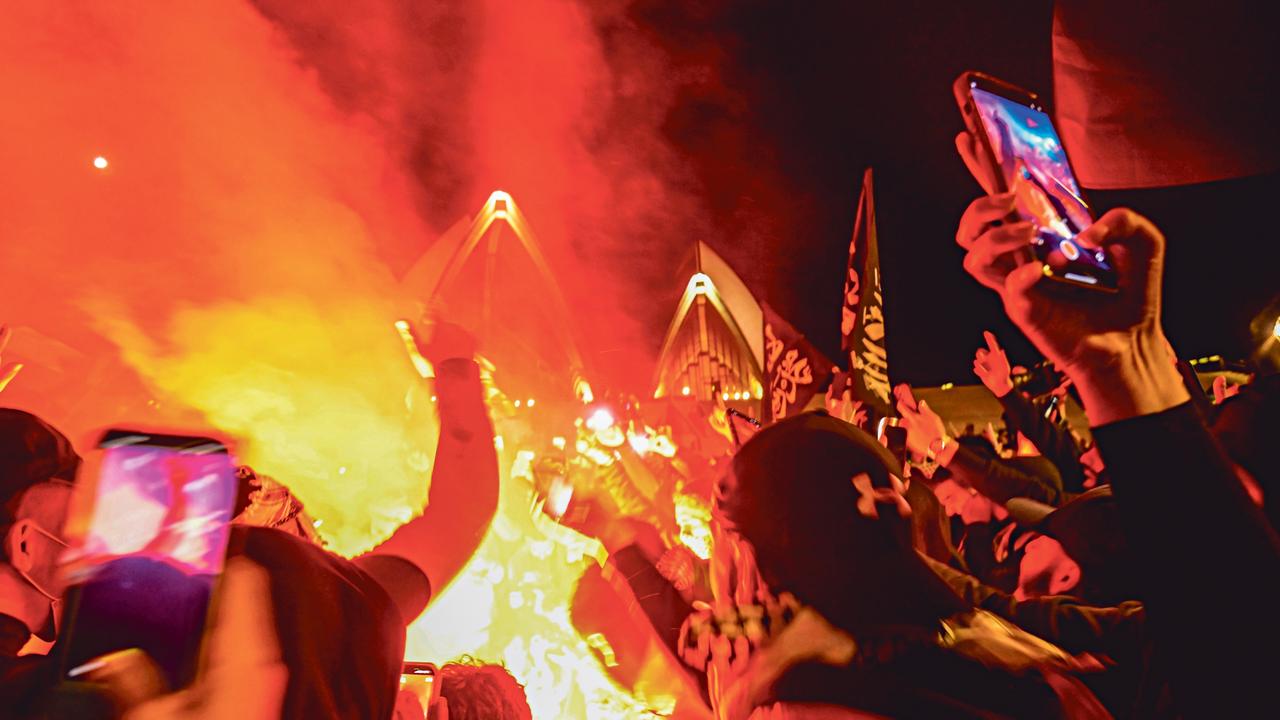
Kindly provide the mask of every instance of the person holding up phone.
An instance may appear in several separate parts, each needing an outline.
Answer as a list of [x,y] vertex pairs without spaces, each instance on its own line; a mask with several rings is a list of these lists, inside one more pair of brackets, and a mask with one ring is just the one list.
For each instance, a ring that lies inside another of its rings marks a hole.
[[1273,616],[1280,602],[1280,540],[1235,475],[1234,468],[1193,408],[1161,326],[1161,289],[1165,250],[1164,236],[1149,220],[1128,209],[1111,210],[1081,232],[1080,242],[1103,250],[1115,265],[1116,293],[1066,293],[1046,282],[1045,262],[1018,255],[1036,233],[1029,224],[1001,224],[1016,205],[1014,192],[999,192],[994,182],[998,172],[969,132],[957,136],[957,149],[973,174],[992,195],[973,201],[961,219],[956,240],[966,252],[964,269],[999,295],[1009,317],[1037,348],[1076,384],[1101,454],[1107,465],[1121,520],[1133,554],[1133,571],[1141,585],[1159,651],[1157,659],[1169,668],[1174,701],[1183,716],[1248,717],[1273,704],[1274,652],[1280,645],[1280,625]]

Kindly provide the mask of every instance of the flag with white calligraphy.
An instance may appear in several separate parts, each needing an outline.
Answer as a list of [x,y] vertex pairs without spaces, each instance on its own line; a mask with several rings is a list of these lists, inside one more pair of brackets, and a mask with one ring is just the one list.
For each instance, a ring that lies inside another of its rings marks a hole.
[[833,364],[791,325],[780,317],[766,304],[762,303],[764,327],[764,378],[765,394],[762,413],[768,422],[776,421],[804,410],[818,391],[824,390],[831,376]]
[[850,246],[842,310],[842,349],[848,359],[849,369],[848,375],[839,379],[844,385],[838,395],[848,394],[849,399],[867,411],[870,424],[893,414],[885,341],[885,329],[878,256],[878,249],[872,175],[872,168],[866,168]]

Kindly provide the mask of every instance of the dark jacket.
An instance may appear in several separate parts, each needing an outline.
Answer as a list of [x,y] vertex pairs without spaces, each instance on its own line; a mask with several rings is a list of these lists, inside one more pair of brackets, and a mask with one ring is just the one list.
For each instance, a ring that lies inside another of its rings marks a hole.
[[1160,413],[1129,419],[1093,429],[1093,434],[1106,463],[1138,577],[1143,586],[1146,609],[1159,660],[1168,668],[1174,699],[1181,713],[1191,717],[1274,717],[1277,705],[1275,690],[1280,624],[1275,618],[1280,598],[1280,540],[1237,478],[1231,465],[1190,402]]
[[1085,491],[1085,476],[1079,460],[1082,450],[1069,429],[1045,418],[1026,395],[1015,389],[998,398],[1004,410],[1010,430],[1020,432],[1035,445],[1044,458],[1051,462],[1060,474],[1063,491],[1068,494],[1077,494]]

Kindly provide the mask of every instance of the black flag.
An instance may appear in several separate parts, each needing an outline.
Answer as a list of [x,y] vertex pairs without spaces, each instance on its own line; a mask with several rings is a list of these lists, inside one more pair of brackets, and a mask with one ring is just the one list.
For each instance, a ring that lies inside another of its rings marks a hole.
[[850,247],[842,312],[842,349],[848,357],[849,369],[844,390],[850,393],[850,398],[868,411],[869,419],[873,425],[879,418],[893,415],[885,342],[885,329],[879,267],[872,175],[872,168],[865,171]]
[[820,390],[824,388],[832,373],[833,365],[798,331],[774,312],[768,305],[762,303],[764,330],[764,378],[765,394],[762,413],[768,422],[777,421],[803,410]]

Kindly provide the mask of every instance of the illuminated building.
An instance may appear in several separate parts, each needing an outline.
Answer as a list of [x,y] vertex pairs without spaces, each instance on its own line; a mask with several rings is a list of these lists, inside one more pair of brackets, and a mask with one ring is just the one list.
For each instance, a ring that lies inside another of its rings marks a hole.
[[690,278],[664,340],[655,375],[653,397],[693,397],[703,401],[714,401],[718,393],[722,401],[747,405],[753,415],[763,394],[762,373],[763,346],[762,329],[762,312],[758,303],[735,272],[709,247],[700,241],[695,248],[695,271]]

